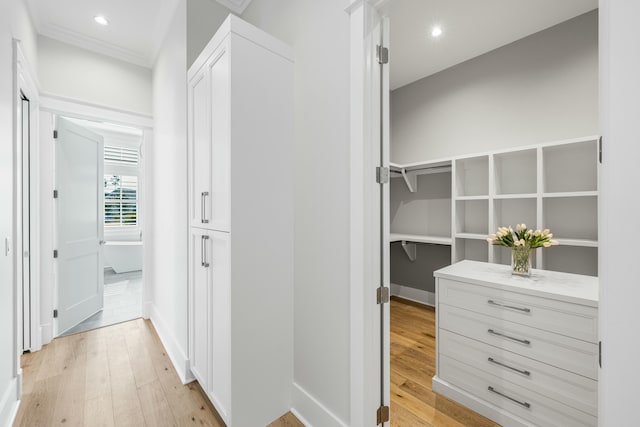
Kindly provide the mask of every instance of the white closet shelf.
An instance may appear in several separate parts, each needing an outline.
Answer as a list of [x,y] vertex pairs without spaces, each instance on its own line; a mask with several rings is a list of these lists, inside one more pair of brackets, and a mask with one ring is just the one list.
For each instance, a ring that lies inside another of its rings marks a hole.
[[465,201],[482,200],[488,200],[490,196],[486,195],[477,195],[475,196],[459,196],[455,197],[455,200]]
[[401,242],[422,243],[429,244],[448,245],[452,245],[452,239],[449,237],[418,235],[406,234],[390,233],[390,242]]
[[495,200],[516,199],[533,199],[537,198],[537,193],[529,193],[525,194],[498,194],[493,197]]
[[417,177],[421,175],[451,172],[452,170],[452,160],[445,160],[447,161],[425,162],[413,163],[404,165],[393,163],[389,163],[391,175],[392,178],[404,178],[406,184],[410,192],[414,193],[417,192]]
[[586,247],[598,247],[598,240],[581,239],[563,238],[559,237],[557,239],[560,245],[563,246]]
[[560,198],[583,197],[598,197],[598,191],[580,191],[578,192],[566,192],[544,193],[543,196],[545,198]]
[[455,238],[474,240],[485,240],[488,238],[488,234],[468,233],[457,233]]

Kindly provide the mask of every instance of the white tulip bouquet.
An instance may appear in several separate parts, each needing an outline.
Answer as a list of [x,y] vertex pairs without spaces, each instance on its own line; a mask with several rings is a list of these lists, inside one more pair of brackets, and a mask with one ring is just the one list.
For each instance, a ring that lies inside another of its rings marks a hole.
[[526,224],[517,224],[515,232],[511,227],[500,227],[496,233],[491,235],[486,239],[490,244],[508,247],[528,246],[530,250],[542,247],[548,248],[559,244],[558,240],[552,240],[553,235],[549,229],[537,230],[528,229]]
[[526,224],[517,224],[515,232],[511,227],[500,227],[496,233],[489,236],[486,240],[491,244],[512,248],[512,273],[516,275],[529,276],[531,268],[531,250],[542,247],[547,248],[552,246],[559,245],[558,241],[552,239],[553,235],[549,229],[539,230],[528,229]]

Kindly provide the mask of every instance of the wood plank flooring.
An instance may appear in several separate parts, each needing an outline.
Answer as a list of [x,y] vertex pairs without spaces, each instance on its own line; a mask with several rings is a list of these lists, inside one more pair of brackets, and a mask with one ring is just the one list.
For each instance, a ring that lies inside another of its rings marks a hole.
[[494,427],[498,425],[468,409],[432,391],[431,380],[435,373],[435,310],[430,307],[398,298],[392,296],[390,309],[391,351],[391,427],[447,426]]
[[[182,384],[151,323],[140,319],[57,339],[38,352],[22,355],[21,362],[24,374],[22,400],[14,426],[34,427],[39,426],[147,426],[151,427],[172,426],[204,426],[221,427],[225,425],[196,382],[186,385]],[[301,423],[290,412],[268,427],[302,427]]]

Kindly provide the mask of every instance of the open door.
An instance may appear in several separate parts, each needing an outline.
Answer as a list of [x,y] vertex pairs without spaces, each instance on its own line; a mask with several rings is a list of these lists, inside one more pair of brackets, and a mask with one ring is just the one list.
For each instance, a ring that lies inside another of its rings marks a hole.
[[53,255],[57,258],[57,285],[58,289],[57,320],[57,335],[71,328],[102,309],[104,301],[103,288],[104,284],[102,246],[104,241],[103,219],[104,215],[103,186],[103,137],[67,120],[59,118],[56,121],[55,141],[56,197],[56,208],[57,248]]

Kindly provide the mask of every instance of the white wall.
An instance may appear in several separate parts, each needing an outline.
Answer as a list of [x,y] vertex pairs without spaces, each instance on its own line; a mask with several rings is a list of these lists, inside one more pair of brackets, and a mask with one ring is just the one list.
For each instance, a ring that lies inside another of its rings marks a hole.
[[640,181],[640,169],[637,164],[640,157],[640,145],[638,141],[640,132],[640,52],[637,47],[640,34],[637,18],[640,14],[640,2],[623,0],[600,0],[601,14],[601,117],[603,140],[603,162],[601,170],[600,259],[600,336],[602,340],[602,368],[599,379],[599,414],[601,426],[640,426],[640,412],[637,407],[638,385],[640,381],[640,370],[636,369],[640,357],[640,343],[637,338],[637,329],[640,321],[638,276],[634,273],[639,248],[635,238],[619,238],[632,233],[640,217],[640,193],[637,188]]
[[14,340],[14,335],[17,329],[16,318],[16,302],[13,252],[5,254],[5,239],[9,239],[11,243],[15,242],[16,236],[13,226],[14,216],[13,212],[14,174],[13,100],[14,96],[13,79],[13,59],[12,38],[22,39],[22,47],[27,60],[32,67],[36,65],[36,38],[30,19],[22,2],[14,2],[2,1],[0,5],[0,326],[0,399],[0,425],[9,425],[16,409],[19,390],[19,380],[16,375],[18,367],[18,356],[17,344]]
[[348,424],[350,417],[350,382],[349,359],[350,351],[349,318],[349,181],[350,135],[349,118],[349,16],[345,11],[349,1],[285,0],[254,0],[241,17],[291,45],[295,53],[294,79],[295,83],[294,177],[295,254],[294,323],[294,374],[293,407],[314,426]]
[[152,304],[149,308],[152,320],[181,377],[185,378],[188,349],[187,344],[187,265],[188,231],[187,204],[187,131],[186,0],[182,0],[158,56],[153,72],[154,141],[147,149],[147,176],[153,177],[147,180],[148,208],[152,214],[147,216],[148,223],[146,229],[152,232],[145,234],[145,246],[152,249],[150,269],[145,263],[145,282],[149,284]]
[[187,27],[187,66],[190,67],[222,23],[231,11],[214,0],[187,0],[187,22],[189,23]]
[[593,11],[393,91],[391,107],[391,158],[393,162],[404,163],[427,160],[590,135],[598,133],[598,11]]
[[152,111],[152,70],[57,41],[43,36],[38,36],[38,73],[42,92],[131,112],[150,115]]

